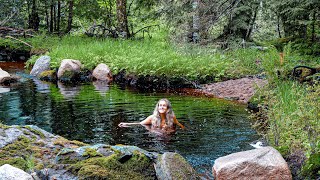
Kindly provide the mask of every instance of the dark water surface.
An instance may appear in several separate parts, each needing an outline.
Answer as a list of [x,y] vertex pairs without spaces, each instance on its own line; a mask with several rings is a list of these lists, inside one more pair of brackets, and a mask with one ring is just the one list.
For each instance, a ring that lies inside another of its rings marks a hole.
[[[134,145],[150,151],[162,152],[167,151],[177,152],[187,159],[198,172],[211,175],[211,169],[215,159],[228,154],[245,150],[251,149],[248,143],[259,138],[255,131],[251,128],[245,106],[222,100],[202,97],[193,97],[176,94],[152,93],[142,93],[120,88],[116,85],[110,85],[98,83],[92,83],[79,86],[68,87],[61,84],[53,84],[40,81],[32,78],[21,70],[4,67],[0,64],[1,68],[21,77],[18,83],[11,87],[0,86],[0,122],[9,125],[36,125],[48,131],[62,136],[72,140],[77,140],[92,144],[97,143]],[[117,125],[121,122],[136,122],[141,121],[151,114],[157,101],[163,97],[168,98],[171,102],[178,120],[186,126],[186,130],[179,129],[175,134],[164,136],[152,133],[140,126],[120,129]]]

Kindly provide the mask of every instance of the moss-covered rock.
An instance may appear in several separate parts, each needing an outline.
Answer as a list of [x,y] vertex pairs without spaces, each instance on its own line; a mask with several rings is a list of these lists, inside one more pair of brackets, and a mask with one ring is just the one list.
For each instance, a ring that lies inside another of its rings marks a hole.
[[155,179],[155,173],[153,169],[152,161],[142,153],[136,152],[133,155],[129,160],[123,163],[119,162],[119,160],[124,155],[118,152],[107,157],[94,157],[77,163],[71,166],[70,171],[78,175],[82,179]]
[[55,70],[46,70],[48,71],[43,71],[43,72],[39,74],[39,78],[40,80],[53,82],[57,81],[57,77],[56,72]]
[[1,159],[0,163],[0,167],[1,166],[5,164],[9,164],[15,167],[20,169],[25,170],[27,169],[27,164],[26,160],[25,160],[21,157],[17,157],[19,158],[7,158]]
[[167,152],[162,155],[158,156],[157,160],[156,161],[155,167],[157,178],[160,180],[172,179],[173,180],[194,179],[200,179],[196,172],[186,160],[180,155],[176,153]]

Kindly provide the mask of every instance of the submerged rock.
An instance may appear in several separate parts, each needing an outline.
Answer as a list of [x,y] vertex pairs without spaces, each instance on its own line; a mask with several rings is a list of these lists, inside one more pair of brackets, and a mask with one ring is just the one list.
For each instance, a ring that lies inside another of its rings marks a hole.
[[41,57],[37,59],[30,73],[30,75],[37,76],[39,76],[42,72],[50,70],[50,60],[51,60],[49,56],[41,56]]
[[240,179],[238,180],[247,179],[259,179],[263,180],[274,179],[279,179],[288,180],[292,179],[291,173],[288,166],[286,162],[278,151],[271,147],[264,147],[262,148],[246,151],[235,153],[216,159],[213,168],[213,172],[215,179],[221,180],[226,179]]
[[158,157],[157,161],[154,166],[155,166],[156,174],[158,179],[161,180],[175,180],[190,179],[194,180],[196,179],[200,179],[196,172],[186,160],[180,155],[176,153],[168,152],[166,152]]

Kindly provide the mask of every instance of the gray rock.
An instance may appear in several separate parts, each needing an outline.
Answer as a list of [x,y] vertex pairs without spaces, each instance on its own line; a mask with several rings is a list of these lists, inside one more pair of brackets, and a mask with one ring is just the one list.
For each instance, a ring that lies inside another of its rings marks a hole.
[[27,125],[25,126],[35,130],[36,131],[38,131],[43,134],[45,138],[52,138],[57,137],[51,133],[48,132],[42,129],[37,126],[33,125]]
[[192,180],[196,179],[200,179],[196,172],[186,160],[180,155],[176,153],[167,152],[162,155],[159,155],[155,164],[156,175],[159,180],[181,180],[188,179]]
[[150,159],[156,159],[158,156],[158,154],[153,152],[149,152],[140,148],[136,146],[132,146],[120,145],[114,145],[116,146],[111,146],[112,149],[120,151],[122,154],[131,155],[133,155],[134,151],[138,151],[142,153],[148,157]]
[[20,130],[16,128],[9,128],[7,129],[0,129],[0,148],[1,148],[7,145],[8,144],[10,144],[17,140],[22,134],[23,136],[23,132]]
[[0,167],[0,179],[3,180],[33,180],[32,176],[29,174],[18,168],[12,166],[8,164],[6,164]]
[[97,145],[89,146],[84,146],[77,148],[65,148],[60,151],[57,155],[54,162],[63,164],[65,163],[76,162],[89,158],[90,156],[85,154],[86,150],[89,149],[95,150],[98,153],[104,156],[109,156],[115,153],[109,149],[111,147],[103,144],[95,144]]
[[228,179],[237,179],[241,180],[244,179],[248,180],[253,179],[265,180],[274,179],[279,179],[288,180],[292,179],[291,173],[288,166],[286,162],[278,151],[271,147],[264,147],[262,148],[246,151],[235,153],[216,159],[213,168],[213,172],[215,179],[221,180]]
[[104,81],[108,81],[108,82],[112,81],[112,74],[110,69],[106,64],[102,63],[100,63],[93,71],[92,75],[94,75],[92,76],[98,80]]
[[41,57],[37,59],[30,73],[30,75],[37,76],[39,75],[44,71],[50,70],[50,60],[51,60],[49,56],[41,56]]

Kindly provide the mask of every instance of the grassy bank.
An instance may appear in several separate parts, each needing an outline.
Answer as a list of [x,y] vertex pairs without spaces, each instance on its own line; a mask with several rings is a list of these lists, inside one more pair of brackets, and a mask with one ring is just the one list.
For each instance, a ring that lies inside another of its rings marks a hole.
[[[36,47],[44,49],[50,49],[48,54],[52,59],[51,68],[58,68],[62,59],[76,59],[81,61],[87,69],[93,69],[98,63],[106,63],[111,69],[114,74],[124,69],[129,73],[141,75],[160,75],[164,74],[170,77],[183,76],[193,80],[199,78],[203,78],[210,75],[212,80],[219,80],[223,78],[240,77],[249,74],[258,74],[261,70],[261,66],[256,63],[258,56],[263,56],[270,51],[263,52],[256,49],[239,50],[232,53],[228,52],[223,53],[219,52],[212,48],[205,48],[195,45],[173,46],[161,35],[152,39],[138,40],[127,40],[99,39],[84,37],[65,36],[61,38],[55,37],[39,37],[28,40],[32,44]],[[38,56],[34,56],[31,60],[28,61],[28,65],[33,64]]]
[[305,157],[300,157],[291,165],[295,165],[299,166],[299,161],[305,158],[307,160],[303,163],[303,167],[300,172],[295,172],[305,178],[313,179],[320,176],[320,171],[320,112],[319,108],[320,102],[320,83],[312,86],[305,85],[292,81],[280,81],[269,84],[269,87],[260,94],[260,103],[263,107],[264,119],[259,121],[261,125],[265,126],[264,129],[266,130],[264,135],[271,145],[277,149],[286,157],[290,160],[290,156],[298,154],[302,152]]

